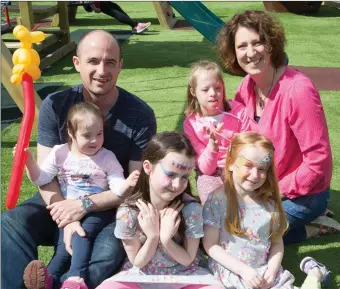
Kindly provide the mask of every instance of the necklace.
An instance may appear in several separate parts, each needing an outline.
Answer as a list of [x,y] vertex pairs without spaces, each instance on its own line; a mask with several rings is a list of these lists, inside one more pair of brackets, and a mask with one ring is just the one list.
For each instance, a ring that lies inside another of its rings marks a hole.
[[261,96],[259,92],[258,93],[258,89],[254,90],[256,91],[256,95],[258,96],[259,107],[263,110],[264,108],[266,99],[270,94],[272,90],[275,76],[276,72],[276,69],[274,69],[274,71],[272,79],[270,88],[267,95],[265,96]]

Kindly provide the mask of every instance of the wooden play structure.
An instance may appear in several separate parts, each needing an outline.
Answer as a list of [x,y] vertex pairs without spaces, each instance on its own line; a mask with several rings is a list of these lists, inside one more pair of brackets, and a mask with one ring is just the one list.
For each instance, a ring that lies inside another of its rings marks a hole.
[[[68,13],[68,3],[66,2],[57,1],[55,5],[50,6],[46,5],[39,5],[39,2],[24,1],[26,2],[18,2],[18,4],[8,6],[9,12],[18,12],[21,14],[17,18],[17,24],[20,24],[31,30],[42,21],[47,18],[53,17],[49,27],[38,27],[36,30],[44,32],[47,36],[45,40],[41,43],[34,45],[34,49],[38,52],[41,58],[40,66],[41,70],[51,65],[76,48],[76,44],[70,40],[70,35]],[[19,47],[20,43],[11,39],[6,39],[5,44],[10,51],[13,51]]]
[[156,12],[156,14],[161,26],[167,29],[172,29],[175,25],[177,21],[174,12],[172,8],[169,4],[168,2],[152,2],[154,8]]
[[[10,82],[10,77],[11,79],[13,65],[12,60],[12,55],[8,48],[7,48],[5,44],[1,39],[1,81],[4,86],[18,107],[22,113],[24,109],[24,96],[23,91],[21,85],[15,85]],[[35,118],[33,126],[34,129],[37,129],[38,125],[39,108],[41,104],[41,100],[38,94],[35,92],[34,96],[35,102]]]

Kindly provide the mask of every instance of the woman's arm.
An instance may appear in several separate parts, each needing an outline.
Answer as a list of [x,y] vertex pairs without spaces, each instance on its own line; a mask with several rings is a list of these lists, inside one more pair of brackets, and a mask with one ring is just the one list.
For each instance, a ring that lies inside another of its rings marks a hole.
[[184,240],[184,247],[183,247],[179,245],[172,239],[167,240],[166,242],[162,242],[163,245],[171,257],[180,264],[184,266],[189,266],[194,260],[197,254],[200,239],[199,238],[197,239],[185,237]]
[[280,190],[289,198],[293,198],[308,194],[321,181],[327,182],[323,185],[326,187],[329,186],[332,172],[332,157],[326,120],[320,97],[318,93],[311,83],[302,84],[298,85],[293,85],[286,97],[289,97],[288,119],[288,123],[299,145],[302,156],[302,162],[296,169],[284,177],[279,182]]

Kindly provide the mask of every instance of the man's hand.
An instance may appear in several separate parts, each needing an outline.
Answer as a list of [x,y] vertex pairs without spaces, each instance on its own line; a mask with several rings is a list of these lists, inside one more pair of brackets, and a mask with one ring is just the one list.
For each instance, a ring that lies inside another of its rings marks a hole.
[[75,232],[81,237],[85,237],[86,235],[86,234],[79,221],[75,221],[75,222],[70,223],[64,227],[64,239],[65,247],[67,251],[71,256],[72,254],[72,237]]
[[53,220],[57,223],[59,228],[64,227],[68,224],[75,221],[80,221],[86,214],[85,210],[82,208],[82,204],[81,200],[65,200],[57,202],[47,206],[48,211],[49,209]]

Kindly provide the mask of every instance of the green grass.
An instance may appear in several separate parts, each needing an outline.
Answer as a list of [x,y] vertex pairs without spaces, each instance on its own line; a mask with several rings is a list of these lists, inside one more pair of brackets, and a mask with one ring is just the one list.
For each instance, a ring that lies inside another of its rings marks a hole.
[[[188,67],[191,63],[200,59],[208,59],[217,60],[216,53],[212,44],[205,40],[196,30],[178,31],[165,30],[158,23],[154,9],[150,2],[127,2],[120,3],[122,7],[130,16],[143,22],[151,21],[152,25],[147,33],[143,35],[133,35],[123,46],[124,67],[117,84],[144,99],[155,110],[158,126],[158,132],[168,130],[182,130],[183,112],[188,71]],[[282,22],[286,31],[288,43],[287,50],[290,65],[314,67],[339,67],[340,59],[340,44],[339,40],[340,28],[340,10],[322,6],[319,13],[313,16],[302,16],[291,14],[275,14]],[[339,234],[315,239],[296,245],[286,246],[283,266],[297,277],[296,285],[300,285],[305,275],[298,270],[299,261],[304,257],[310,255],[325,263],[333,272],[333,283],[331,289],[340,288],[340,247]],[[340,91],[320,91],[321,96],[328,123],[333,155],[333,175],[331,187],[332,193],[330,208],[336,215],[336,219],[340,222],[340,144],[339,131],[340,115],[338,111],[340,104]],[[63,82],[65,87],[80,83],[79,75],[72,66],[71,55],[68,55],[47,70],[43,71],[40,81],[45,82]],[[12,163],[12,148],[16,141],[20,122],[16,122],[2,132],[1,164],[2,168],[2,193],[5,197]],[[79,7],[76,25],[71,27],[71,32],[75,32],[79,29],[107,29],[128,30],[128,26],[121,24],[103,14],[89,14]],[[262,2],[210,2],[204,4],[225,21],[238,12],[248,9],[264,9]],[[233,97],[242,78],[225,74],[225,80],[229,97]],[[35,194],[36,189],[24,176],[19,203]],[[39,249],[40,257],[47,262],[51,255],[52,249],[47,247]],[[31,148],[35,151],[37,134],[33,132],[31,140]],[[2,209],[5,210],[5,199],[3,196]]]

